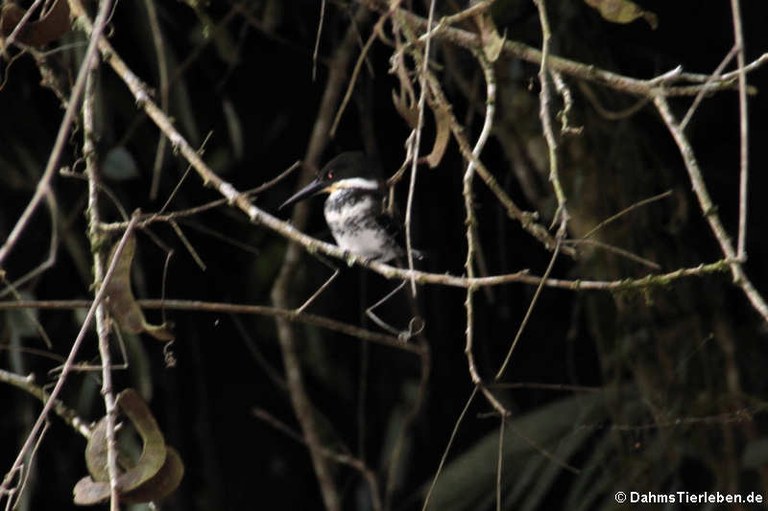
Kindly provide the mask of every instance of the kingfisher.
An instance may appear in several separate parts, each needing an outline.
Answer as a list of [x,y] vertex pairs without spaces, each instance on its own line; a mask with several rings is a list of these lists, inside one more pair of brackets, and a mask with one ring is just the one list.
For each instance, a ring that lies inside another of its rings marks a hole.
[[376,164],[362,152],[344,152],[329,161],[315,179],[283,203],[280,210],[313,195],[328,193],[324,206],[324,217],[333,237],[340,248],[370,261],[388,262],[403,255],[404,251],[396,239],[399,225],[384,209],[385,186],[379,176]]

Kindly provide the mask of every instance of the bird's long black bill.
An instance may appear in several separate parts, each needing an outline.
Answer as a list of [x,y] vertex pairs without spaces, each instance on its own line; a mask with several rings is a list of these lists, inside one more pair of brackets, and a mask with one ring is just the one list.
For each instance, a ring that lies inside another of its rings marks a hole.
[[321,191],[325,188],[326,184],[319,179],[315,179],[288,199],[281,205],[280,204],[279,209],[283,209],[317,193]]

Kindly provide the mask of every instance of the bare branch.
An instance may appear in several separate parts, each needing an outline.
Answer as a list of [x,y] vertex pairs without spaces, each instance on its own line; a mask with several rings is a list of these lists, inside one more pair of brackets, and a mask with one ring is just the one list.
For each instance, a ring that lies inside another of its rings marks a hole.
[[[706,87],[710,91],[734,89],[738,78],[738,73],[728,73],[715,82],[705,86],[697,83],[707,81],[708,76],[682,72],[678,67],[670,76],[667,72],[661,76],[661,84],[658,77],[646,80],[629,77],[593,66],[557,56],[551,55],[548,60],[548,68],[566,75],[601,84],[612,89],[634,95],[645,96],[660,94],[667,96],[694,96]],[[482,42],[478,34],[438,24],[432,36],[468,49],[481,48]],[[540,66],[543,56],[540,50],[516,41],[505,40],[502,49],[502,54],[508,57],[517,58]],[[398,9],[397,13],[419,30],[426,31],[427,20],[404,9]],[[365,4],[378,11],[385,12],[389,9],[389,2],[385,0],[365,0]],[[768,62],[768,54],[764,54],[744,68],[747,73]],[[696,84],[670,86],[671,81],[678,82],[682,81]]]
[[93,24],[89,24],[89,43],[85,53],[62,120],[52,149],[49,155],[47,163],[33,195],[19,219],[0,248],[0,268],[16,244],[42,199],[49,191],[50,184],[68,137],[71,126],[77,114],[79,103],[84,91],[87,75],[97,56],[98,45],[106,41],[102,36],[108,15],[111,9],[112,0],[101,0],[101,2],[97,16]]
[[550,44],[551,34],[544,0],[534,0],[538,10],[542,33],[542,55],[539,73],[540,91],[540,110],[539,115],[548,149],[549,161],[549,179],[552,184],[558,207],[553,223],[561,223],[566,226],[569,219],[566,203],[566,197],[559,177],[558,146],[552,125],[550,106],[551,102],[551,92],[549,80],[549,68],[548,63],[550,56]]
[[[96,92],[97,66],[93,65],[87,77],[82,108],[84,140],[83,147],[86,163],[86,175],[88,179],[88,203],[87,212],[89,224],[89,240],[93,257],[94,279],[94,289],[99,289],[104,279],[105,267],[102,241],[98,226],[101,222],[100,215],[99,184],[101,180],[98,165],[96,150],[97,135],[95,126],[94,107]],[[109,340],[108,318],[105,303],[98,303],[95,316],[99,352],[101,361],[102,385],[101,391],[105,406],[106,428],[105,437],[107,448],[106,462],[110,488],[110,511],[119,511],[120,499],[119,495],[116,433],[117,409],[112,380],[112,367]]]
[[765,300],[755,288],[743,270],[742,261],[737,258],[730,239],[723,226],[710,197],[693,150],[686,137],[670,110],[667,99],[660,95],[654,97],[654,103],[677,145],[682,157],[702,212],[712,231],[730,268],[734,283],[741,288],[756,311],[762,316],[764,321],[768,323],[768,305]]
[[[411,353],[419,354],[423,351],[418,345],[401,342],[394,336],[384,334],[322,316],[269,306],[188,300],[166,299],[145,299],[136,301],[142,308],[187,311],[255,315],[278,317],[294,323],[299,323],[323,328],[365,341],[372,342]],[[80,309],[86,309],[91,305],[91,301],[81,300],[17,300],[19,301],[0,301],[0,310],[27,309],[65,310]]]
[[6,383],[18,388],[37,399],[44,404],[50,401],[52,402],[52,406],[51,410],[67,423],[71,427],[81,435],[86,438],[90,438],[91,430],[89,424],[75,413],[75,411],[65,406],[60,400],[56,399],[51,400],[50,395],[45,391],[43,387],[34,383],[33,375],[23,376],[1,369],[0,370],[0,382]]
[[739,107],[740,162],[739,167],[739,211],[738,234],[736,254],[739,260],[746,260],[746,242],[748,199],[748,115],[745,48],[742,24],[740,0],[731,0],[731,6],[734,31],[735,47],[737,51]]
[[[49,399],[45,404],[20,450],[12,466],[6,474],[12,474],[17,472],[27,454],[33,446],[45,423],[48,415],[62,390],[67,377],[74,367],[74,362],[84,339],[93,320],[98,306],[105,298],[107,286],[113,275],[120,255],[134,229],[136,216],[134,222],[129,225],[120,241],[116,247],[114,258],[106,272],[102,283],[84,319],[79,332],[74,341],[54,387],[50,392]],[[0,494],[8,492],[12,479],[6,476],[0,486]]]

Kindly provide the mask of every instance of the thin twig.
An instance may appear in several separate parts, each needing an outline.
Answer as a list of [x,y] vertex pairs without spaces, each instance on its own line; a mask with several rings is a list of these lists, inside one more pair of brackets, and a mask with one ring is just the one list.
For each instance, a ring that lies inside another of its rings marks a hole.
[[313,83],[316,79],[317,73],[317,64],[322,33],[323,28],[324,24],[326,4],[326,0],[321,0],[320,5],[320,11],[316,36],[314,48],[312,56],[312,79]]
[[600,117],[610,121],[615,121],[629,118],[638,112],[646,105],[650,102],[650,98],[644,97],[634,100],[633,104],[627,107],[617,111],[611,110],[604,106],[599,98],[586,81],[579,81],[577,84],[579,89],[595,110]]
[[[48,254],[46,259],[28,272],[12,282],[7,282],[5,274],[0,270],[0,281],[6,285],[7,289],[0,292],[0,300],[9,294],[18,298],[19,294],[18,288],[25,283],[35,278],[54,266],[57,259],[57,254],[59,247],[59,208],[53,191],[49,190],[45,195],[46,201],[48,208],[51,225],[51,234],[49,243]],[[50,349],[53,345],[49,336],[38,319],[34,317],[28,318],[35,326],[44,344]]]
[[[646,80],[629,77],[600,68],[554,55],[550,55],[548,59],[549,69],[577,78],[594,82],[619,91],[639,96],[648,96],[654,94],[663,94],[667,96],[694,96],[706,88],[709,92],[734,88],[738,78],[738,72],[725,74],[717,81],[705,86],[698,83],[707,80],[707,75],[684,73],[677,68],[673,74],[663,73],[664,83],[659,83],[658,77]],[[469,49],[482,48],[482,41],[479,34],[456,28],[438,24],[439,30],[432,30],[433,37]],[[540,65],[542,60],[542,54],[540,50],[516,41],[505,40],[502,49],[502,55]],[[419,30],[426,31],[427,20],[404,9],[397,9],[395,14]],[[382,12],[390,10],[389,0],[363,0],[370,8]],[[768,63],[768,52],[746,65],[744,71],[749,72]],[[670,81],[680,82],[685,81],[696,85],[682,85],[670,86]]]
[[558,206],[554,221],[567,224],[569,218],[566,205],[567,201],[559,175],[558,147],[551,121],[551,92],[549,80],[549,66],[551,33],[544,0],[533,0],[538,10],[540,23],[542,31],[542,56],[538,75],[540,83],[540,110],[539,114],[543,129],[545,139],[547,143],[549,159],[549,179],[552,185]]
[[571,91],[562,76],[562,74],[556,71],[552,71],[551,74],[557,91],[563,99],[563,110],[557,114],[561,123],[561,127],[560,131],[562,135],[576,135],[581,133],[583,129],[582,127],[578,127],[570,125],[570,114],[573,107],[573,96]]
[[627,259],[643,265],[653,270],[657,271],[661,269],[661,266],[655,262],[624,249],[593,239],[572,239],[570,240],[564,240],[564,243],[572,246],[587,245],[592,245],[608,252],[614,253]]
[[739,210],[738,235],[736,253],[738,259],[742,261],[746,260],[746,244],[748,201],[748,115],[745,50],[740,3],[740,0],[731,0],[731,6],[734,31],[734,40],[737,51],[739,110],[740,121],[739,126],[740,141],[739,188]]
[[763,297],[754,287],[743,270],[742,263],[737,257],[729,237],[722,224],[716,209],[711,199],[693,150],[671,111],[667,99],[663,96],[654,96],[654,103],[678,147],[689,175],[690,180],[701,210],[713,233],[730,268],[734,283],[741,288],[754,308],[768,324],[768,305]]
[[25,28],[30,19],[39,6],[40,7],[44,0],[35,0],[24,13],[23,15],[7,38],[4,39],[3,44],[3,50],[13,44],[18,36]]
[[358,77],[363,65],[366,61],[367,55],[372,45],[376,38],[376,34],[385,21],[386,17],[382,16],[378,21],[362,48],[352,72],[346,91],[337,111],[330,129],[330,136],[335,137],[336,132],[346,107],[350,100],[355,89]]
[[[94,108],[96,97],[97,66],[94,65],[87,77],[82,107],[84,143],[83,148],[86,164],[85,172],[88,179],[88,236],[93,257],[94,289],[99,289],[103,281],[105,270],[102,239],[98,227],[100,223],[100,176],[96,151],[96,142],[97,138]],[[109,344],[109,331],[106,307],[103,302],[98,304],[95,317],[102,376],[102,387],[101,391],[105,407],[105,414],[107,454],[106,461],[110,487],[110,511],[119,511],[119,502],[117,447],[115,430],[117,418],[117,406],[113,389],[111,356]]]
[[442,455],[434,476],[425,496],[424,502],[421,509],[425,511],[428,509],[431,497],[440,475],[444,467],[448,457],[448,455],[457,435],[461,424],[466,416],[468,410],[477,394],[479,389],[476,385],[472,391],[455,423],[448,441]]
[[[414,261],[412,241],[412,220],[413,204],[418,166],[422,131],[424,123],[427,92],[427,76],[429,69],[431,42],[431,38],[428,34],[425,42],[421,73],[419,74],[420,92],[418,103],[418,112],[417,125],[414,130],[414,135],[411,139],[412,143],[411,151],[412,157],[410,178],[406,206],[405,223],[406,245],[406,253],[409,269],[414,270]],[[427,24],[427,31],[431,29],[434,20],[435,0],[430,0]],[[412,297],[416,297],[416,280],[410,279]]]
[[[486,12],[490,9],[496,0],[479,0],[475,2],[469,2],[470,5],[465,9],[455,14],[443,17],[439,21],[437,27],[431,30],[434,32],[442,28],[442,26],[453,25],[465,20]],[[425,33],[425,37],[430,35]]]
[[[227,205],[231,202],[227,198],[222,198],[197,206],[186,209],[174,211],[166,213],[149,213],[140,215],[137,225],[137,229],[144,228],[156,222],[168,222],[179,219],[196,215],[202,212],[217,208],[218,207]],[[286,178],[302,165],[300,161],[296,161],[292,165],[282,172],[276,177],[255,188],[240,192],[247,197],[252,197],[261,193],[266,190],[271,188]],[[102,223],[99,228],[105,232],[118,232],[122,231],[126,228],[128,221],[123,222]]]
[[659,200],[672,196],[672,190],[667,190],[667,191],[639,201],[634,203],[602,221],[584,235],[581,237],[585,239],[589,238],[598,231],[602,229],[609,224],[615,221],[634,210]]
[[[253,204],[250,199],[221,178],[206,165],[192,147],[175,128],[168,117],[150,99],[143,84],[125,64],[106,39],[102,38],[99,44],[106,60],[127,85],[136,99],[137,103],[169,138],[182,156],[191,164],[202,180],[221,194],[228,203],[244,212],[254,224],[261,225],[302,246],[311,253],[318,252],[354,264],[358,264],[378,273],[388,279],[410,280],[413,276],[418,284],[433,284],[457,287],[499,285],[514,282],[538,285],[542,278],[523,272],[470,279],[451,275],[396,268],[376,261],[365,261],[330,243],[326,243],[303,233],[290,223],[281,221]],[[682,278],[721,271],[731,263],[731,258],[659,275],[651,275],[638,279],[628,279],[613,281],[595,281],[547,279],[547,286],[573,290],[607,290],[641,288],[651,285],[666,285],[675,280]],[[478,174],[488,184],[498,184],[479,159],[475,160]],[[456,134],[463,155],[468,159],[473,159],[470,148],[466,147],[466,139]],[[86,21],[80,24],[87,30],[90,25],[82,10],[74,13]],[[547,233],[545,237],[535,228],[536,236],[551,241],[554,250],[554,239]],[[316,125],[314,132],[326,133],[327,125]],[[519,218],[530,227],[532,220],[522,213]],[[431,77],[430,82],[433,92],[441,93],[433,84]],[[316,156],[320,152],[313,148],[311,153]],[[74,5],[78,5],[80,0],[72,0]],[[461,132],[457,122],[456,132]],[[536,228],[544,228],[534,222]],[[303,211],[299,206],[295,211]],[[494,189],[495,194],[501,189]]]
[[[43,343],[49,350],[53,350],[53,344],[51,341],[50,337],[41,323],[38,317],[30,312],[27,312],[25,315],[28,321],[34,325]],[[22,299],[22,295],[14,285],[15,284],[6,282],[5,275],[1,270],[0,273],[0,282],[4,282],[8,289],[0,295],[0,298],[7,296],[9,294],[16,300]],[[25,348],[29,350],[34,348]]]
[[[130,235],[134,232],[135,220],[126,230],[122,238],[116,247],[114,257],[104,276],[103,281],[84,319],[79,332],[72,344],[70,351],[62,367],[61,372],[49,396],[49,400],[45,404],[7,474],[12,474],[19,470],[28,452],[34,445],[39,434],[63,387],[69,373],[74,370],[76,357],[92,322],[99,304],[104,300],[108,284],[114,273],[120,256]],[[12,481],[6,477],[0,485],[0,495],[10,490],[9,486]]]
[[[157,62],[160,95],[160,107],[167,112],[169,103],[169,71],[165,51],[165,46],[154,0],[144,0],[144,5],[146,10]],[[158,193],[161,174],[166,152],[167,138],[161,133],[158,140],[152,171],[152,178],[149,196],[150,200],[156,200]]]
[[494,381],[497,382],[502,378],[511,359],[511,357],[529,321],[535,306],[547,280],[547,279],[553,268],[559,252],[559,245],[552,254],[547,268],[542,278],[541,284],[537,287],[519,327],[511,344],[504,360],[494,377]]
[[86,438],[90,438],[91,430],[89,424],[77,415],[75,411],[67,407],[64,403],[57,399],[52,400],[43,387],[34,383],[34,378],[31,374],[27,376],[22,376],[0,368],[0,382],[6,383],[22,390],[28,394],[34,397],[44,404],[50,401],[53,403],[51,410],[67,423],[71,427],[81,435]]
[[89,42],[86,50],[62,120],[52,149],[49,155],[48,160],[32,197],[0,249],[0,268],[25,229],[43,197],[48,193],[51,181],[68,138],[71,126],[77,114],[77,110],[84,90],[87,75],[96,57],[99,46],[105,40],[101,37],[111,8],[112,0],[102,0],[99,9],[97,16],[88,33]]
[[[680,128],[684,131],[701,103],[707,94],[707,89],[702,89],[697,95],[680,123]],[[706,81],[704,85],[706,85],[721,77],[723,71],[738,52],[738,48],[734,45],[729,52],[723,59]]]
[[[472,188],[475,174],[475,163],[479,158],[491,132],[495,113],[496,89],[496,83],[492,66],[483,52],[478,50],[473,52],[475,57],[482,68],[486,84],[486,110],[482,130],[472,150],[472,159],[468,161],[466,170],[464,174],[462,195],[464,200],[465,214],[465,235],[467,242],[467,254],[464,267],[468,278],[474,278],[474,255],[479,243],[475,238],[477,228],[473,192]],[[497,410],[503,418],[509,413],[493,394],[485,388],[476,365],[473,352],[474,332],[474,316],[473,295],[475,291],[474,287],[468,286],[465,298],[466,329],[465,334],[465,352],[468,362],[470,376],[473,383],[481,389],[491,405]]]
[[[465,160],[474,162],[476,172],[496,197],[499,202],[504,208],[509,218],[517,220],[526,231],[542,243],[547,250],[554,250],[556,241],[546,228],[537,222],[537,214],[527,212],[518,207],[504,190],[490,171],[481,160],[472,154],[472,150],[463,128],[454,115],[447,99],[437,78],[430,72],[427,76],[429,80],[431,95],[427,97],[433,101],[432,108],[437,109],[442,108],[446,114],[452,134],[458,145],[461,153]],[[562,252],[575,257],[575,250],[571,247],[561,247]],[[418,53],[412,53],[414,57],[418,59]]]
[[[282,318],[288,321],[322,328],[343,334],[350,337],[379,344],[407,352],[421,354],[422,350],[419,346],[411,343],[403,343],[393,336],[359,327],[323,316],[306,313],[299,313],[294,310],[282,309],[269,306],[190,300],[169,299],[145,299],[136,301],[142,308],[236,314],[257,315]],[[0,310],[26,309],[59,310],[86,309],[90,306],[91,302],[86,300],[20,300],[18,301],[0,301]]]

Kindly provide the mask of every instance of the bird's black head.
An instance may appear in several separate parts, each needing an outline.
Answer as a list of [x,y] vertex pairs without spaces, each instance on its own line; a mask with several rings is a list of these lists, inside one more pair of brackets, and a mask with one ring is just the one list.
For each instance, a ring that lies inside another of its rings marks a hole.
[[373,188],[378,187],[379,179],[376,165],[361,151],[341,153],[326,164],[315,179],[283,203],[280,207],[280,210],[313,195],[324,192],[330,192],[337,188],[348,187]]

